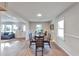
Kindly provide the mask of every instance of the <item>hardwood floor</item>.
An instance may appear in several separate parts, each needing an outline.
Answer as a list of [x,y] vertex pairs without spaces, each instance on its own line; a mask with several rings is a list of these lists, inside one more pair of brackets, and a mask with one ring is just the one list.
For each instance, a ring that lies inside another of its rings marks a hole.
[[[29,46],[29,41],[28,40],[20,39],[13,39],[11,40],[7,41],[9,40],[5,41],[6,40],[2,41],[1,41],[0,45],[1,43],[0,48],[0,56],[35,56],[35,45],[32,45],[30,49]],[[44,52],[44,56],[68,56],[68,54],[67,54],[60,48],[54,43],[51,43],[51,48],[47,45],[45,44]],[[38,56],[41,56],[41,49],[39,49],[38,52]]]

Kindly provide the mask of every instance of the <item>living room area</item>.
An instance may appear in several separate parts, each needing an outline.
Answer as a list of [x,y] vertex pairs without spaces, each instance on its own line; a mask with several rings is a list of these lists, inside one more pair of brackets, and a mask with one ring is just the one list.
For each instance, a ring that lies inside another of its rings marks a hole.
[[1,18],[1,40],[8,40],[18,38],[25,38],[24,34],[25,36],[25,30],[26,32],[25,27],[25,23],[19,21],[19,23],[17,19],[14,19],[14,17],[10,15],[5,12],[2,12],[1,15],[2,15]]

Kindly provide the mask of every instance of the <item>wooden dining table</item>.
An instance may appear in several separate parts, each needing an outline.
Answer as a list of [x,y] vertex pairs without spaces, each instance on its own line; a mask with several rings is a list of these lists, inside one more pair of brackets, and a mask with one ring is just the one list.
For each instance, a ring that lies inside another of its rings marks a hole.
[[44,37],[44,34],[38,35],[38,34],[34,36],[35,41],[37,36],[38,39],[39,38]]
[[42,37],[44,37],[43,42],[44,43],[48,43],[48,44],[51,49],[50,40],[47,36],[43,35],[45,34],[38,35],[38,34],[34,36],[35,44],[36,42],[36,37],[40,39]]

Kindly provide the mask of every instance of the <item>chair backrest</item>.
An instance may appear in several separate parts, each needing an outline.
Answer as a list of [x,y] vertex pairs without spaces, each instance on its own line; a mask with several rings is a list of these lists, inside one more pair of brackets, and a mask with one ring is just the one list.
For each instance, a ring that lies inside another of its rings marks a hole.
[[47,31],[45,31],[44,35],[46,36],[47,35]]
[[36,37],[36,47],[43,47],[44,45],[44,36],[40,36]]
[[32,33],[29,33],[29,39],[32,40]]
[[48,33],[48,40],[51,40],[51,35],[52,34]]

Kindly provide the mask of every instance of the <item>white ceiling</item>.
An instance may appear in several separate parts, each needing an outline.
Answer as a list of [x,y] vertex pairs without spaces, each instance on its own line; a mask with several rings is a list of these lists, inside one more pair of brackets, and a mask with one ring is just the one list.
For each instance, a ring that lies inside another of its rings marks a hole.
[[[71,2],[9,2],[8,5],[8,9],[12,10],[12,11],[22,17],[26,20],[34,22],[39,21],[49,21],[54,18],[62,12],[71,5],[74,3]],[[40,13],[43,15],[41,17],[37,17],[37,14]]]
[[15,23],[20,22],[25,23],[25,20],[24,22],[22,18],[17,16],[18,17],[15,17],[16,15],[12,13],[8,12],[10,13],[3,11],[0,12],[1,14],[1,23],[7,22],[6,23],[8,22],[11,23],[9,22],[13,23],[11,22]]

